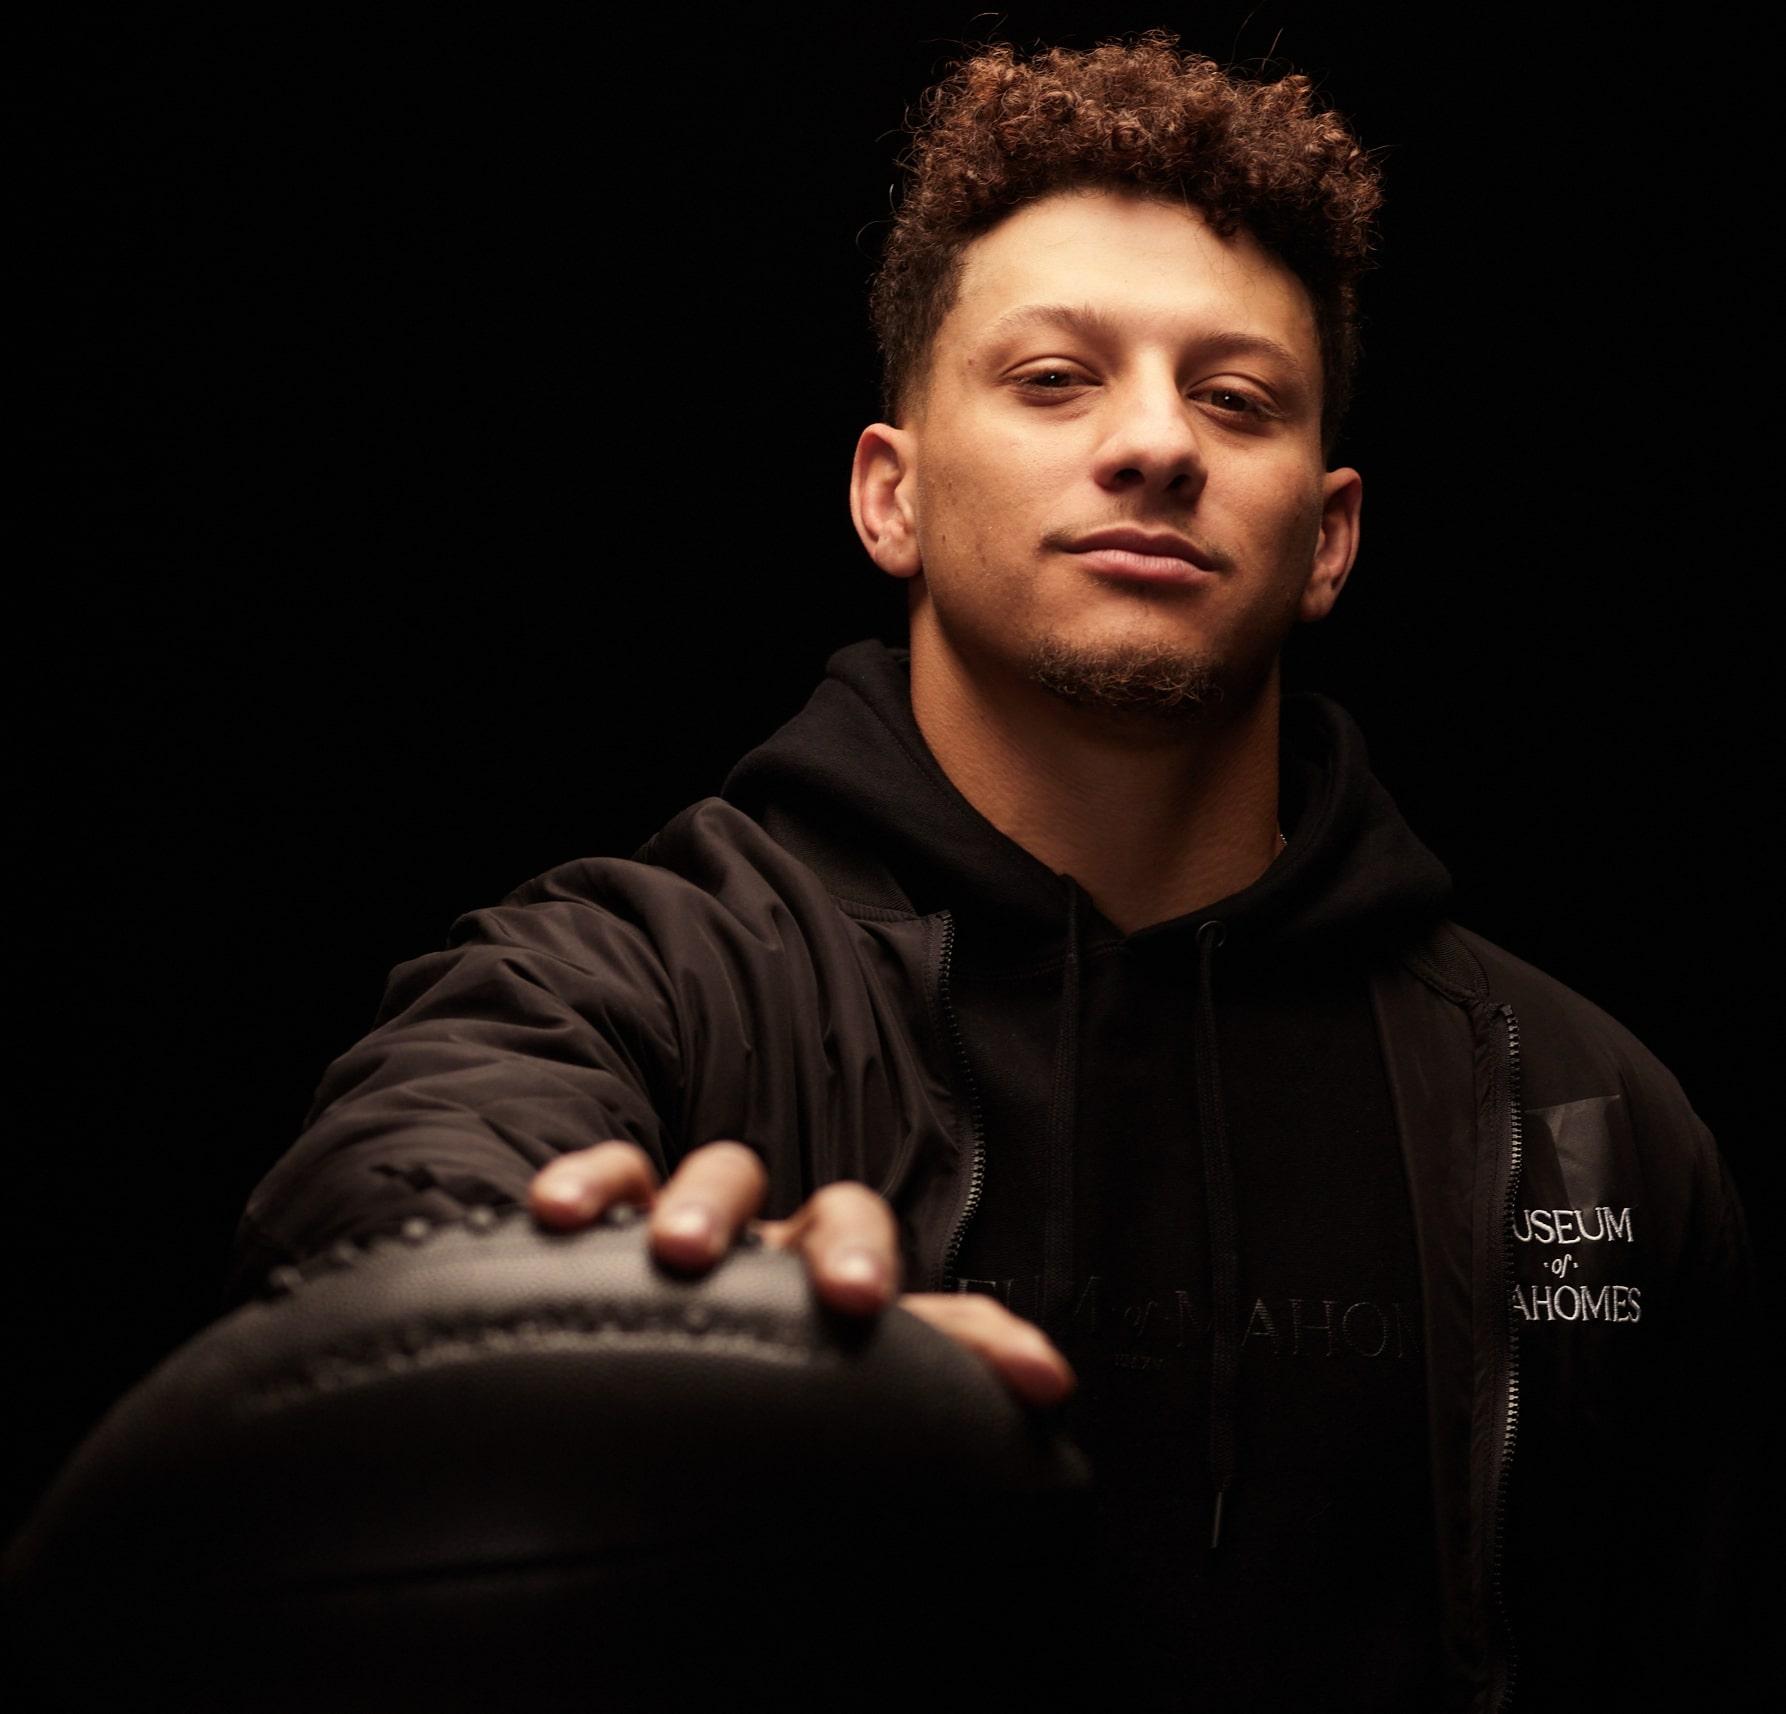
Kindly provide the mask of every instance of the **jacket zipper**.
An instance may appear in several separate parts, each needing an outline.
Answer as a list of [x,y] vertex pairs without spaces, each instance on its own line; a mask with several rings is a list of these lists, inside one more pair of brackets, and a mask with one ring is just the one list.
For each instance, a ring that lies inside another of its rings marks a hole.
[[938,964],[939,1003],[950,1045],[968,1100],[973,1148],[969,1190],[944,1252],[939,1290],[956,1290],[955,1270],[966,1231],[983,1195],[985,1164],[984,1134],[980,1099],[952,999],[952,970],[956,930],[952,914],[943,912],[943,942]]
[[1511,1005],[1503,1004],[1499,1008],[1506,1025],[1508,1039],[1510,1167],[1502,1216],[1503,1277],[1502,1312],[1506,1317],[1507,1349],[1505,1411],[1494,1504],[1491,1569],[1494,1594],[1505,1646],[1505,1671],[1497,1709],[1504,1712],[1513,1702],[1518,1661],[1504,1581],[1503,1557],[1509,1474],[1516,1448],[1519,1419],[1519,1329],[1514,1317],[1515,1270],[1510,1239],[1522,1176],[1523,1158],[1523,1124],[1519,1026]]

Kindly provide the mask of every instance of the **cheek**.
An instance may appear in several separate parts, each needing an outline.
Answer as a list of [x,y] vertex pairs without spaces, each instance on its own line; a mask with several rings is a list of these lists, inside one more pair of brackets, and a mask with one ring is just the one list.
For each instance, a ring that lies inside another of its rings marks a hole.
[[1317,543],[1321,518],[1321,496],[1318,486],[1310,484],[1302,469],[1279,472],[1275,480],[1262,481],[1251,496],[1250,525],[1256,540],[1276,563],[1291,563],[1304,571]]
[[1032,489],[1039,485],[1038,473],[1027,466],[1018,448],[1000,446],[989,438],[951,449],[947,455],[927,462],[919,532],[929,554],[970,576],[988,575],[1034,534]]

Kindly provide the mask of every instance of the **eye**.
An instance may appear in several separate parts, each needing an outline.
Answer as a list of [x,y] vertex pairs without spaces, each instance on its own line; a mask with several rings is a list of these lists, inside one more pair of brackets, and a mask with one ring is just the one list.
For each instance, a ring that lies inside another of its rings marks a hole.
[[1020,389],[1042,392],[1059,392],[1078,383],[1078,379],[1069,371],[1059,366],[1054,366],[1018,377],[1017,384]]
[[1268,400],[1252,392],[1225,385],[1215,385],[1200,389],[1190,396],[1207,400],[1221,413],[1237,421],[1265,421],[1278,418],[1281,414]]

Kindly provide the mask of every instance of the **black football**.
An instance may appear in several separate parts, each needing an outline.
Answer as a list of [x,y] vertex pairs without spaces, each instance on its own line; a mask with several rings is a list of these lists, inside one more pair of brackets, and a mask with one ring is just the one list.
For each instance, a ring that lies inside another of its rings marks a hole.
[[[578,1234],[546,1233],[520,1210],[423,1227],[275,1276],[267,1296],[232,1313],[176,1351],[106,1416],[72,1457],[8,1552],[9,1614],[48,1707],[388,1710],[632,1706],[608,1698],[766,1651],[887,1671],[910,1665],[913,1634],[943,1652],[958,1609],[1028,1639],[1081,1556],[1090,1522],[1089,1470],[1052,1415],[1023,1406],[980,1358],[902,1309],[869,1319],[835,1315],[815,1300],[802,1259],[758,1245],[743,1245],[702,1278],[673,1276],[647,1255],[642,1222],[630,1208]],[[1002,1566],[995,1602],[962,1567]]]

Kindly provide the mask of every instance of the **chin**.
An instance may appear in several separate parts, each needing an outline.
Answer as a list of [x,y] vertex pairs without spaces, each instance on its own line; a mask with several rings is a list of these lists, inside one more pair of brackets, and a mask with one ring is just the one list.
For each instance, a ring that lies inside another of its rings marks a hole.
[[1033,640],[1023,654],[1023,671],[1030,681],[1072,705],[1127,716],[1177,721],[1207,718],[1231,698],[1232,688],[1226,661],[1211,651],[1155,639],[1114,639],[1091,642],[1048,636]]

